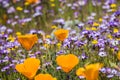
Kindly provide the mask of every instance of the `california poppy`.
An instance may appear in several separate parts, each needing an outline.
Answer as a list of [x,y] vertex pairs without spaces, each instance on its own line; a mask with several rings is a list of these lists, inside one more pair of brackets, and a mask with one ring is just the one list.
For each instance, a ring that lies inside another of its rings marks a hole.
[[64,29],[59,29],[55,31],[54,34],[58,40],[63,41],[68,37],[68,35],[69,31]]
[[35,35],[31,34],[26,34],[28,35],[22,35],[18,36],[18,41],[26,50],[30,50],[32,47],[36,42],[37,40],[38,42],[38,38],[37,35],[33,34]]
[[[68,55],[63,55],[57,56],[56,60],[57,64],[61,67],[63,71],[67,73],[73,69],[79,62],[79,58],[73,54],[66,54]],[[72,59],[72,60],[71,61],[71,59]]]
[[102,68],[103,64],[97,63],[94,64],[86,65],[85,68],[79,68],[76,72],[77,75],[79,76],[83,76],[87,79],[85,80],[98,80],[99,69],[100,70]]
[[120,50],[117,54],[117,57],[120,61]]
[[53,77],[49,74],[37,74],[39,75],[35,76],[35,80],[55,80],[57,79]]
[[25,62],[21,64],[17,64],[15,67],[16,70],[25,76],[30,79],[33,79],[34,77],[35,76],[40,64],[40,60],[35,58],[28,58],[24,61]]
[[30,4],[39,2],[39,0],[26,0],[26,2],[30,3]]

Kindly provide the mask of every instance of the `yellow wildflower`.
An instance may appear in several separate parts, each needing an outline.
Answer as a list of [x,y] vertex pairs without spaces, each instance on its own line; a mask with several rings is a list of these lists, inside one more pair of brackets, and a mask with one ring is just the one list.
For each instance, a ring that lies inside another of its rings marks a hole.
[[116,8],[118,6],[115,4],[111,4],[110,7],[112,8]]
[[97,40],[93,40],[92,43],[93,44],[97,44],[99,42]]
[[98,27],[99,25],[99,23],[95,22],[94,21],[93,26]]
[[60,47],[61,47],[61,43],[57,43],[57,46]]
[[56,29],[58,27],[54,25],[50,27],[53,29]]
[[15,38],[14,37],[10,35],[8,38],[9,41],[10,39],[10,42],[14,42],[15,40]]
[[19,36],[21,35],[21,32],[16,32],[16,35]]
[[46,38],[50,38],[51,36],[50,35],[46,35]]
[[25,6],[29,5],[29,2],[25,2],[24,5],[27,5]]
[[10,42],[14,42],[15,40],[15,38],[12,38]]
[[49,44],[45,44],[43,45],[45,48],[49,48],[50,47]]
[[4,32],[1,32],[1,34],[4,34]]
[[13,50],[15,50],[15,48],[10,49]]
[[120,31],[116,28],[114,28],[113,31],[113,33],[116,33]]
[[16,10],[21,11],[24,9],[21,7],[17,7]]
[[6,49],[9,51],[11,51],[11,49],[9,48]]
[[86,27],[86,30],[91,30],[91,28],[90,27]]
[[99,22],[102,22],[104,20],[101,18],[99,18]]
[[51,7],[55,7],[55,4],[53,3],[51,3]]
[[62,44],[61,43],[57,43],[58,51],[60,49]]
[[96,31],[97,29],[98,28],[92,27],[91,30]]
[[114,52],[114,48],[111,48],[111,51]]
[[106,36],[110,39],[114,38],[112,36],[112,35],[111,36],[110,34]]
[[117,40],[120,40],[120,38],[117,38]]
[[116,9],[111,9],[113,13],[114,11],[115,13]]

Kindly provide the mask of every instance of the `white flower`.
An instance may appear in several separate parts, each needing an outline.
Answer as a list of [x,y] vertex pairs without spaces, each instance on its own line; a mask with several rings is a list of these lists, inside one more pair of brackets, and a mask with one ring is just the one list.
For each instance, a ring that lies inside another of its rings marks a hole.
[[115,46],[119,44],[119,41],[117,40],[112,40],[111,43],[114,47]]
[[98,53],[100,54],[97,54],[101,57],[103,57],[107,56],[106,52],[102,52],[104,51]]

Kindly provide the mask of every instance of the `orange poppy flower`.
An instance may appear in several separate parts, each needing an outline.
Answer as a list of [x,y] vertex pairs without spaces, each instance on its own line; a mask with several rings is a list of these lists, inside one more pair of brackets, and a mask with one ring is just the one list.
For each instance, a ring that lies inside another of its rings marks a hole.
[[40,60],[39,59],[31,58],[27,58],[24,62],[23,64],[17,64],[15,67],[16,70],[25,76],[30,79],[33,79],[34,77],[35,76],[40,64]]
[[58,40],[63,41],[68,37],[68,35],[69,31],[64,29],[59,29],[55,31],[54,34]]
[[[67,73],[73,69],[79,62],[79,58],[73,54],[66,54],[68,55],[63,55],[57,56],[56,60],[57,64],[61,67],[63,71]],[[72,60],[71,61],[71,59],[72,59]]]
[[99,70],[102,68],[103,64],[97,63],[94,64],[86,65],[85,68],[80,68],[76,71],[76,75],[79,76],[83,76],[87,79],[85,80],[98,80]]
[[18,36],[18,41],[23,47],[24,48],[27,50],[30,50],[32,47],[36,42],[37,40],[38,42],[38,38],[37,35],[29,34],[25,35],[22,35]]
[[117,57],[119,61],[120,59],[120,50],[117,54]]
[[54,78],[49,74],[37,74],[39,75],[35,76],[35,80],[56,80],[58,79]]
[[26,2],[30,3],[30,4],[39,2],[39,0],[26,0]]

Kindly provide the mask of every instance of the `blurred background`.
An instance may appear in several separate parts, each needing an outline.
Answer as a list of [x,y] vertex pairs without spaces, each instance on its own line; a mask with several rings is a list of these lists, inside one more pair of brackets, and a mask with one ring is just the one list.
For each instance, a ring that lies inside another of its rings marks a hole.
[[75,28],[75,25],[79,25],[77,24],[81,22],[85,22],[88,20],[99,20],[103,18],[102,16],[106,16],[110,15],[118,9],[120,9],[119,4],[120,6],[120,0],[0,0],[0,26],[1,26],[5,25],[6,27],[11,28],[15,31],[13,32],[19,32],[24,33],[34,29],[42,30],[48,33],[50,33],[53,29],[52,30],[51,26],[56,26],[60,25],[60,27],[70,27]]

